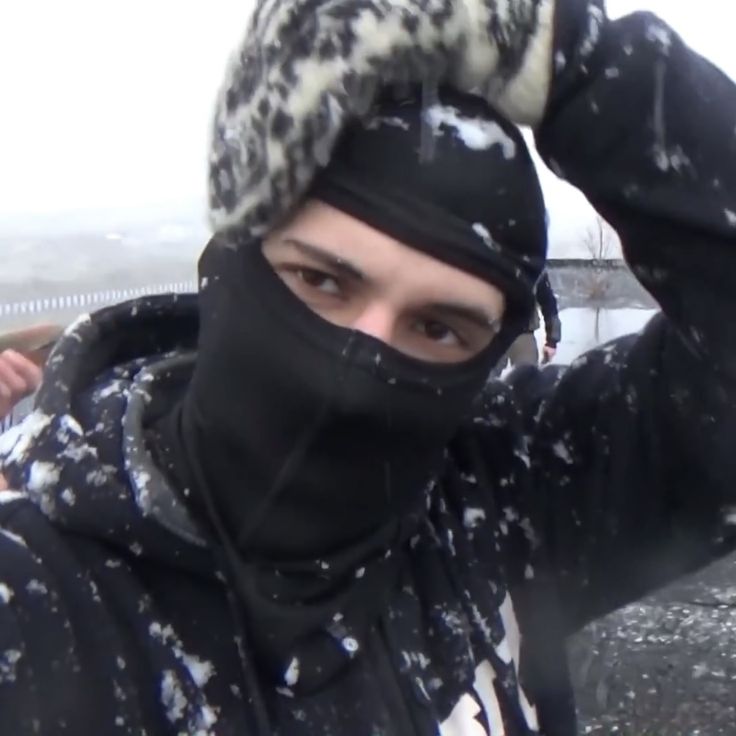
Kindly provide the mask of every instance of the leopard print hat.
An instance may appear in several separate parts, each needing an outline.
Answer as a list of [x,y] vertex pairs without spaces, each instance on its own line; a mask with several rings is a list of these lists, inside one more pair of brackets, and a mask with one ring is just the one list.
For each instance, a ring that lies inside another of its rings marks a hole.
[[229,65],[216,104],[209,158],[209,218],[215,233],[233,229],[252,237],[262,237],[300,201],[319,169],[329,161],[335,143],[347,122],[368,112],[380,87],[421,81],[428,90],[444,82],[461,91],[478,93],[517,124],[533,124],[541,119],[550,82],[554,0],[256,0],[244,36]]

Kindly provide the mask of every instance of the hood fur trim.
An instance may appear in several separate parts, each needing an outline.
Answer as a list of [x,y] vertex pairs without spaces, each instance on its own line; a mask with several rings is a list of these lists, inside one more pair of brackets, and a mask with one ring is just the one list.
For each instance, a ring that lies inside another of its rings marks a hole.
[[367,113],[379,86],[420,81],[426,84],[429,101],[437,83],[444,82],[485,97],[518,123],[535,123],[540,119],[546,102],[551,73],[553,0],[258,0],[244,39],[230,63],[217,102],[209,164],[210,222],[215,232],[235,228],[247,237],[262,237],[299,202],[319,166],[327,164],[335,142],[346,121]]

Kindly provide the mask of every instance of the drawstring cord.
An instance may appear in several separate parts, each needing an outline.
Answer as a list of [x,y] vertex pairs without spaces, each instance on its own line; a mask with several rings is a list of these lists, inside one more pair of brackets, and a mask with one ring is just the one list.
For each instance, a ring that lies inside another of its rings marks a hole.
[[[232,592],[234,585],[230,572],[240,562],[237,553],[229,539],[219,514],[216,509],[199,463],[191,463],[190,467],[194,474],[195,480],[201,491],[206,508],[221,543],[225,559],[218,561],[225,579],[226,595],[237,632],[237,646],[244,689],[243,697],[252,701],[255,720],[256,736],[273,736],[274,732],[262,690],[253,661],[249,635],[243,624],[243,614]],[[185,435],[182,439],[186,445],[187,440]],[[220,558],[220,554],[215,550],[216,557]]]

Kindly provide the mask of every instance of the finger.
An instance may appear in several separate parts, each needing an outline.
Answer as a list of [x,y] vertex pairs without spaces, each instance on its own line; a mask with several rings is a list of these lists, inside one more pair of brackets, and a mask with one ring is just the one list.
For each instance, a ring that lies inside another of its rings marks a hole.
[[11,397],[23,395],[28,389],[25,379],[17,373],[11,362],[6,357],[4,353],[0,357],[0,383],[3,383],[10,392]]
[[15,370],[16,374],[22,377],[25,381],[27,390],[35,390],[39,385],[42,379],[42,370],[31,360],[19,353],[13,350],[8,350],[3,353],[1,357],[6,360]]

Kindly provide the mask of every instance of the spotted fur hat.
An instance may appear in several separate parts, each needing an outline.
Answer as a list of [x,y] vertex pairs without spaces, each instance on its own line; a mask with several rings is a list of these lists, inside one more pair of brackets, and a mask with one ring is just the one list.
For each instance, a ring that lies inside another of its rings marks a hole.
[[209,219],[215,232],[236,229],[247,236],[260,237],[269,231],[300,200],[320,167],[329,161],[335,142],[348,121],[367,112],[381,86],[419,81],[428,86],[444,83],[484,97],[514,122],[532,124],[541,118],[550,81],[554,0],[257,0],[245,36],[231,61],[217,101],[209,163]]

